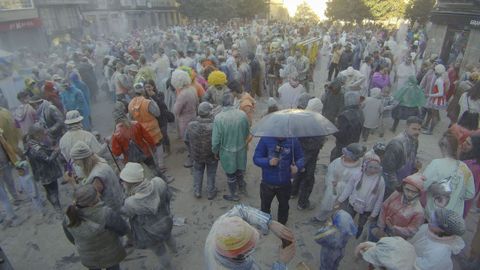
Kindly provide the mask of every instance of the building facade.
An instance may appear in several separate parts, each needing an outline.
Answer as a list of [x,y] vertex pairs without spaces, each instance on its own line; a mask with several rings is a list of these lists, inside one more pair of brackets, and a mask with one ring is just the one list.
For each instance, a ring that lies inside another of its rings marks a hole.
[[431,20],[432,24],[427,34],[429,38],[426,51],[426,56],[428,57],[434,54],[439,56],[446,65],[460,62],[462,70],[469,65],[480,66],[480,0],[438,0],[431,14]]
[[20,48],[24,47],[32,51],[44,51],[47,47],[47,41],[45,37],[42,20],[39,17],[38,11],[35,6],[32,0],[10,0],[8,1],[0,1],[0,49],[10,51],[14,51]]
[[38,10],[39,17],[41,18],[45,32],[49,41],[55,43],[61,42],[63,40],[68,40],[72,38],[79,39],[83,36],[83,29],[84,21],[81,12],[82,7],[88,4],[88,0],[34,0],[36,6]]
[[175,0],[90,0],[89,4],[83,11],[84,18],[88,21],[90,34],[95,35],[107,35],[122,36],[133,30],[139,30],[153,26],[157,26],[161,28],[179,24],[181,20]]

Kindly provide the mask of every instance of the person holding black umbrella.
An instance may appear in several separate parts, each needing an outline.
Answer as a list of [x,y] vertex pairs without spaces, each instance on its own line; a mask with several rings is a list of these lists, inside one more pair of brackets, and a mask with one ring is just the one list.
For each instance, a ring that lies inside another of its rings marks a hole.
[[276,196],[279,203],[277,221],[285,225],[288,219],[289,203],[292,188],[291,179],[295,174],[304,168],[304,160],[302,148],[297,138],[262,137],[259,142],[255,151],[253,158],[254,163],[262,169],[262,180],[260,188],[261,206],[261,210],[269,215],[272,201]]

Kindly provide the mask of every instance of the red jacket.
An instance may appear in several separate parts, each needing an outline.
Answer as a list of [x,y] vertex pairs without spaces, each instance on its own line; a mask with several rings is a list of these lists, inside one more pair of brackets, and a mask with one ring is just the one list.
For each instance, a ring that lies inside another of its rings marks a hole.
[[153,152],[155,149],[155,144],[154,140],[141,124],[137,122],[133,121],[131,123],[131,127],[129,128],[122,123],[117,124],[111,140],[112,146],[112,153],[116,156],[120,156],[122,153],[126,162],[128,162],[128,152],[129,140],[133,134],[134,141],[144,153],[147,157],[151,157],[151,151]]

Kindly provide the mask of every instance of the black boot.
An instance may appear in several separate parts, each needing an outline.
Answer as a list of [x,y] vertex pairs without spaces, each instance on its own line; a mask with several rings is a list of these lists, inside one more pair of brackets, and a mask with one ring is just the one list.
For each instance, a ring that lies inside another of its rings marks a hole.
[[230,195],[224,195],[223,198],[228,201],[239,201],[239,198],[237,194],[236,196],[237,183],[235,182],[230,182],[229,181],[228,186],[230,193]]

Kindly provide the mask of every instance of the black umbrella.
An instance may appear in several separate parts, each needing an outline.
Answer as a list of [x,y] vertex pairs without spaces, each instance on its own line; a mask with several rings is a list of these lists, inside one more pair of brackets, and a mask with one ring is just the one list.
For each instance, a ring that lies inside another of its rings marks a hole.
[[275,112],[268,115],[263,118],[252,128],[251,132],[253,136],[262,137],[270,137],[293,138],[304,137],[327,136],[335,133],[339,130],[329,120],[317,112],[305,110],[293,109],[288,109]]

